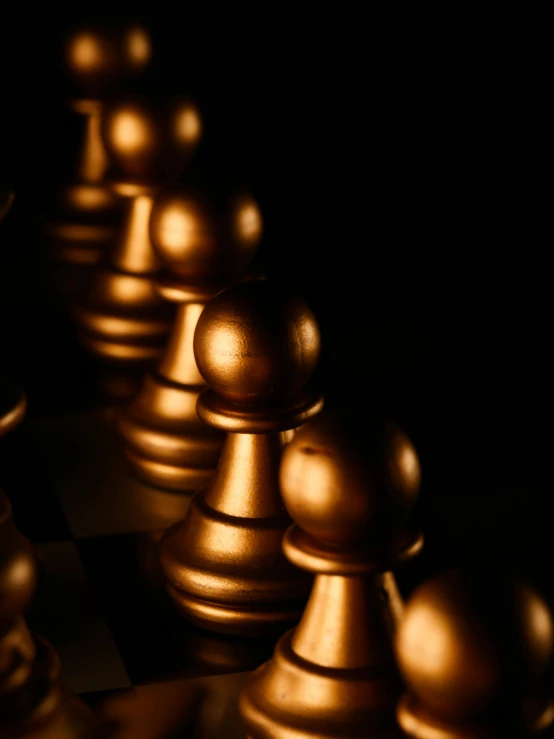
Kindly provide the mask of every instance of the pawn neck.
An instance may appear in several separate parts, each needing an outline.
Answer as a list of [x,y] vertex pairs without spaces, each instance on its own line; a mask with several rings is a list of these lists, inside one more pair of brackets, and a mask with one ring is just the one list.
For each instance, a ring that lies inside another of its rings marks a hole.
[[149,221],[154,202],[154,194],[145,192],[134,196],[130,198],[126,208],[121,236],[111,256],[112,265],[121,271],[133,274],[154,274],[160,269],[160,263],[152,245],[149,232]]
[[282,441],[279,433],[253,434],[235,434],[231,433],[227,435],[215,477],[205,495],[205,501],[211,508],[229,516],[253,519],[284,517],[284,507],[278,485],[278,473],[282,449]]
[[98,184],[102,182],[108,166],[108,157],[102,142],[101,135],[101,107],[99,103],[96,105],[92,105],[81,112],[85,119],[84,123],[85,127],[84,138],[77,174],[80,181],[90,184]]
[[158,373],[164,378],[181,385],[196,387],[204,387],[205,383],[198,370],[193,349],[193,342],[196,325],[204,307],[204,303],[194,303],[179,305],[170,338],[163,356],[158,366]]
[[352,669],[372,667],[378,668],[392,664],[392,652],[390,628],[390,619],[377,582],[373,577],[350,577],[327,575],[318,575],[315,580],[313,589],[304,614],[292,638],[291,646],[294,652],[309,663],[332,669]]

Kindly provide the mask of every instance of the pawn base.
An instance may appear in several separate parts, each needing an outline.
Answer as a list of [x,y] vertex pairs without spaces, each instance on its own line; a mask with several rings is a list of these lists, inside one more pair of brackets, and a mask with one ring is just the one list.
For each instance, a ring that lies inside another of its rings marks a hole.
[[133,469],[136,476],[153,486],[177,492],[193,492],[205,486],[213,477],[215,465],[208,469],[190,466],[189,467],[174,465],[151,459],[142,455],[126,445],[124,452]]
[[270,735],[273,739],[343,739],[349,737],[360,739],[375,737],[390,739],[402,737],[394,722],[394,693],[391,689],[389,674],[370,666],[351,670],[326,668],[306,661],[294,653],[291,642],[295,631],[290,631],[278,642],[273,659],[254,672],[241,695],[239,707],[249,739],[264,739]]
[[554,722],[554,705],[551,701],[546,703],[537,711],[536,715],[522,726],[518,726],[517,720],[511,721],[503,721],[501,725],[484,725],[467,722],[450,722],[430,714],[426,708],[414,697],[406,693],[399,702],[397,712],[398,724],[408,736],[424,739],[479,739],[486,737],[493,739],[503,739],[507,736],[540,736],[551,727]]
[[175,604],[179,613],[192,623],[201,628],[223,634],[246,637],[261,637],[274,635],[294,625],[300,618],[302,611],[302,605],[294,604],[288,609],[282,605],[256,610],[236,605],[230,606],[206,602],[187,594],[168,584],[167,589]]

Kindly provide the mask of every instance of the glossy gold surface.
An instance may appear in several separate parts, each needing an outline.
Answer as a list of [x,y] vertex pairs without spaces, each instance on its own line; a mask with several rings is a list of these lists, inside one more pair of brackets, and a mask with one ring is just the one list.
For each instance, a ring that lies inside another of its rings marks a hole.
[[[160,268],[160,262],[153,249],[149,231],[149,223],[155,197],[162,179],[179,173],[196,145],[200,135],[200,119],[194,105],[188,101],[180,99],[165,108],[158,108],[143,101],[121,101],[110,106],[104,117],[104,141],[116,165],[119,178],[112,185],[126,201],[123,225],[115,247],[104,262],[98,266],[84,301],[74,309],[81,331],[82,341],[92,353],[108,361],[129,365],[145,365],[160,355],[171,326],[173,310],[155,291],[153,281]],[[184,114],[190,114],[198,118],[198,129],[193,136],[190,131],[175,131]]]
[[[273,659],[254,672],[241,694],[240,709],[249,739],[339,739],[401,736],[394,721],[395,703],[401,688],[393,659],[393,636],[402,606],[393,574],[385,570],[400,560],[414,556],[421,549],[422,537],[406,520],[417,493],[419,479],[413,462],[395,482],[377,472],[380,467],[397,469],[396,457],[402,459],[394,439],[402,438],[401,446],[416,455],[407,437],[397,427],[384,426],[377,449],[368,450],[367,459],[353,456],[349,437],[334,419],[324,413],[300,428],[283,453],[280,478],[283,501],[297,522],[286,532],[283,548],[290,561],[316,575],[312,591],[299,625],[278,642]],[[386,536],[381,535],[380,528],[389,528]],[[398,490],[410,494],[397,496]]]
[[225,400],[252,408],[277,404],[297,396],[313,373],[319,357],[320,339],[317,323],[310,309],[296,296],[286,294],[270,281],[259,280],[237,284],[232,290],[224,291],[208,304],[199,320],[194,342],[194,350],[200,372],[211,389]]
[[[263,409],[267,422],[276,417],[275,429],[264,432],[251,431],[248,419],[262,411],[260,403],[235,406],[235,413],[241,420],[241,430],[227,435],[215,476],[208,486],[195,495],[185,519],[168,530],[160,545],[160,559],[167,581],[168,591],[182,614],[199,625],[217,631],[254,636],[274,631],[297,617],[306,594],[307,580],[288,563],[282,554],[281,539],[290,519],[284,510],[278,486],[278,470],[282,447],[281,430],[296,428],[299,424],[293,401],[280,395],[280,404],[266,404]],[[203,350],[217,355],[217,347],[210,346],[207,334],[214,336],[213,321],[223,326],[222,304],[230,307],[228,332],[247,337],[241,347],[243,384],[256,380],[256,370],[248,358],[259,344],[271,346],[271,337],[281,342],[284,354],[275,353],[263,358],[265,365],[271,364],[287,388],[294,388],[301,396],[310,374],[296,363],[297,353],[303,352],[309,367],[315,367],[319,350],[319,329],[308,307],[294,296],[285,296],[269,282],[237,283],[215,297],[202,312],[195,334],[195,354],[198,365],[203,366]],[[295,343],[285,348],[282,336],[290,333],[292,319],[310,327]],[[313,396],[310,404],[300,404],[308,417],[321,409],[321,397]],[[228,386],[225,376],[212,376],[224,393]],[[205,396],[205,391],[198,400],[200,416]],[[212,411],[211,422],[217,426],[217,413]],[[255,313],[257,317],[254,330],[249,323]],[[234,362],[240,372],[239,357]]]
[[156,369],[145,377],[141,390],[119,419],[119,428],[125,442],[125,452],[137,475],[155,485],[179,491],[194,491],[205,485],[213,475],[223,442],[223,436],[199,419],[196,408],[198,397],[205,384],[197,368],[193,350],[193,339],[197,323],[206,303],[221,287],[221,283],[230,280],[244,268],[254,252],[261,233],[261,217],[254,200],[250,196],[230,194],[225,203],[214,203],[204,191],[180,190],[160,195],[154,206],[150,222],[150,233],[156,252],[172,271],[157,286],[159,293],[167,300],[178,304],[177,313],[170,338]]
[[33,595],[37,582],[37,569],[30,544],[16,529],[13,522],[10,503],[4,493],[0,489],[0,735],[7,738],[24,737],[36,739],[75,739],[87,736],[93,720],[89,710],[78,698],[63,690],[60,683],[60,669],[59,660],[48,643],[28,631],[23,615]]
[[554,645],[554,627],[550,611],[540,596],[522,581],[488,572],[462,570],[445,573],[421,585],[408,601],[396,638],[396,654],[408,691],[398,705],[398,721],[409,736],[428,739],[438,736],[452,738],[523,736],[536,735],[554,722],[553,704],[545,689],[544,674],[551,661]]
[[25,415],[27,404],[26,398],[22,389],[19,385],[11,376],[0,370],[0,438],[19,425]]

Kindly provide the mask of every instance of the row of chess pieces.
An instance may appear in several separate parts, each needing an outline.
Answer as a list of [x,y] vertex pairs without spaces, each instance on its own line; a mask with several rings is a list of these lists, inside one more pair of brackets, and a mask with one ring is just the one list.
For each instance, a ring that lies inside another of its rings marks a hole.
[[[323,411],[323,395],[312,381],[320,353],[320,332],[314,315],[302,299],[265,276],[247,274],[263,231],[260,210],[250,194],[236,190],[214,196],[211,189],[171,182],[190,157],[203,129],[199,112],[190,100],[179,97],[163,102],[125,96],[105,102],[89,95],[72,103],[86,125],[79,176],[60,193],[60,208],[45,227],[52,256],[72,274],[66,296],[82,342],[100,362],[140,371],[140,385],[117,413],[123,448],[134,474],[154,486],[193,496],[185,518],[168,529],[160,541],[159,558],[169,593],[180,615],[207,630],[254,638],[288,630],[278,642],[272,659],[253,673],[240,696],[240,711],[249,739],[287,739],[412,736],[427,739],[523,736],[549,729],[554,716],[545,681],[554,639],[553,620],[541,596],[516,579],[466,570],[444,573],[419,586],[404,605],[392,569],[419,554],[424,540],[411,515],[420,487],[420,461],[407,435],[395,425],[367,418],[362,442],[338,409]],[[22,617],[34,590],[36,572],[28,545],[15,529],[6,497],[0,498],[0,717],[3,736],[81,737],[97,731],[91,714],[60,686],[58,663],[49,644],[29,633]],[[121,33],[79,32],[68,42],[68,64],[91,92],[125,60],[139,66],[147,60],[150,47],[145,33],[129,29]],[[5,433],[22,417],[21,397],[0,425]]]

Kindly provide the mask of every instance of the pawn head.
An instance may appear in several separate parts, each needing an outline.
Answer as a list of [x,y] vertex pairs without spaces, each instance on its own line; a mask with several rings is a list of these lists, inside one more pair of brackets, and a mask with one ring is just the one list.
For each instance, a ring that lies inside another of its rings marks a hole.
[[64,50],[64,63],[69,73],[81,89],[82,93],[94,96],[102,93],[104,87],[111,82],[142,70],[149,63],[151,56],[151,44],[149,35],[143,27],[136,25],[130,25],[122,27],[103,27],[98,24],[83,28],[75,29],[66,39]]
[[554,643],[554,631],[551,613],[543,600],[532,588],[520,581],[486,572],[461,570],[445,573],[426,582],[416,590],[408,602],[396,639],[396,648],[398,663],[409,691],[416,696],[430,714],[442,719],[468,721],[481,714],[493,715],[512,710],[528,696],[534,682],[545,670],[551,659]]
[[420,483],[420,468],[418,456],[411,442],[403,431],[392,423],[376,424],[369,439],[361,441],[357,435],[334,415],[325,412],[301,427],[284,451],[280,472],[281,489],[286,508],[296,523],[317,540],[334,546],[345,547],[366,541],[380,544],[394,537],[407,518],[418,495]]
[[185,188],[162,194],[156,201],[151,215],[150,228],[152,242],[158,254],[175,276],[180,280],[192,285],[219,284],[229,281],[243,270],[253,257],[259,242],[262,230],[262,219],[260,211],[254,199],[246,193],[229,193],[223,200],[211,198],[205,189]]
[[131,97],[106,104],[102,119],[102,136],[104,144],[114,164],[119,176],[142,180],[163,181],[179,175],[201,138],[202,127],[200,115],[194,103],[183,97],[177,97],[170,101],[156,102],[145,98]]
[[307,305],[298,297],[289,293],[269,280],[258,280],[238,283],[217,294],[206,306],[199,319],[194,338],[194,351],[198,368],[208,386],[229,401],[253,407],[291,400],[303,389],[314,372],[320,353],[320,334],[314,315]]

